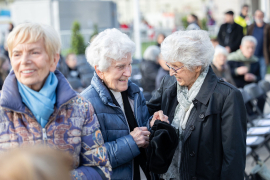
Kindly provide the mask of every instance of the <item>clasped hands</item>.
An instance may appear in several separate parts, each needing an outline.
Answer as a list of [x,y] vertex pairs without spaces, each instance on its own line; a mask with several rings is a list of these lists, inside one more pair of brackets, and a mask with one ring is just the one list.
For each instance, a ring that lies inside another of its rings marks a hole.
[[[136,127],[130,134],[133,138],[139,148],[141,147],[143,148],[147,148],[149,144],[149,139],[150,133],[147,128],[148,127]],[[169,123],[168,118],[168,116],[164,115],[162,110],[155,112],[151,121],[150,124],[151,128],[153,126],[155,121],[158,120],[160,120]]]

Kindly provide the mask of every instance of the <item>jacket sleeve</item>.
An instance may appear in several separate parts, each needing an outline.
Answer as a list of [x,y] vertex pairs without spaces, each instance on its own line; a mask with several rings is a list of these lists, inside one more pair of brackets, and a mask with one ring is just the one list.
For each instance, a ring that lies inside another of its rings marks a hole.
[[137,156],[140,154],[140,151],[136,143],[131,135],[127,135],[114,140],[116,141],[106,142],[105,145],[108,152],[109,158],[113,169],[114,168],[115,168],[126,163],[131,161]]
[[238,31],[237,34],[236,38],[233,40],[233,43],[230,43],[230,46],[231,52],[236,51],[238,49],[239,49],[242,39],[244,35],[243,34],[243,27],[241,27],[240,24],[237,30]]
[[221,25],[221,26],[218,33],[217,37],[218,41],[221,46],[224,46],[224,41],[222,35],[222,33],[224,25]]
[[233,61],[229,61],[227,62],[230,69],[230,70],[232,77],[234,77],[238,76],[236,72],[236,70],[238,67],[238,66],[237,62]]
[[81,166],[73,171],[73,176],[81,177],[77,179],[110,179],[111,172],[112,170],[104,143],[104,141],[100,129],[100,125],[96,116],[94,113],[94,110],[91,104],[88,101],[85,105],[86,113],[85,121],[83,125],[81,141],[80,165]]
[[246,110],[242,96],[239,90],[233,88],[226,98],[222,111],[222,115],[221,130],[222,137],[223,157],[222,167],[221,174],[221,180],[235,180],[244,179],[244,175],[246,156],[246,141],[247,123]]
[[160,87],[155,91],[151,99],[150,100],[147,104],[148,110],[151,117],[156,111],[157,111],[161,110],[162,96],[163,92],[163,88],[166,77],[166,75],[162,80]]

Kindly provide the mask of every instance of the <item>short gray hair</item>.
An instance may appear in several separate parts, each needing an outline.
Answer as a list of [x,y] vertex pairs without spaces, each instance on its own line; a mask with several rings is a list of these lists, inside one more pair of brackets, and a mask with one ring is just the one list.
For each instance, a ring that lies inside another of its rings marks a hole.
[[170,35],[165,39],[161,45],[161,53],[163,57],[164,60],[168,62],[181,62],[186,67],[190,70],[191,70],[195,67],[200,66],[202,67],[202,71],[205,67],[209,66],[213,58],[214,52],[214,48],[210,40],[209,36],[207,32],[203,30],[193,30],[189,31],[178,31]]
[[246,36],[242,38],[241,45],[244,45],[245,42],[250,42],[254,43],[255,46],[257,46],[257,40],[252,36]]
[[133,55],[135,51],[135,43],[132,41],[130,39],[127,35],[114,28],[112,29],[108,29],[98,34],[98,35],[90,44],[87,48],[85,54],[86,54],[86,58],[89,64],[94,67],[97,66],[100,71],[106,71],[110,66],[113,60],[114,61],[118,61],[124,59],[122,58],[126,58],[129,53]]
[[152,45],[153,46],[149,46],[145,51],[143,55],[143,59],[149,61],[157,61],[157,57],[159,56],[160,52],[160,48],[158,46]]
[[220,54],[222,54],[226,56],[228,56],[228,51],[226,50],[227,49],[221,46],[217,46],[215,49],[214,57],[215,56],[216,56]]

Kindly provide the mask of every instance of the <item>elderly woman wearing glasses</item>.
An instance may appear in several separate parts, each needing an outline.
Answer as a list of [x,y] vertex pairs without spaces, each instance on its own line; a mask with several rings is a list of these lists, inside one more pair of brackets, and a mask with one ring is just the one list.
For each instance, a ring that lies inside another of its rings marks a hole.
[[106,148],[108,149],[109,158],[113,169],[112,179],[140,180],[144,173],[149,180],[150,176],[146,169],[146,158],[145,149],[149,143],[149,137],[150,133],[146,127],[148,123],[149,115],[145,100],[138,86],[128,80],[131,75],[132,67],[131,68],[132,56],[135,50],[135,44],[131,41],[127,35],[116,29],[107,29],[98,35],[86,50],[87,61],[95,68],[95,73],[90,85],[86,90],[82,92],[82,96],[89,100],[93,105],[96,114],[101,125],[101,129],[104,139]]
[[235,87],[221,79],[218,79],[209,65],[214,56],[214,50],[207,32],[200,30],[194,30],[192,31],[178,31],[167,37],[161,45],[161,53],[170,70],[170,75],[164,78],[160,87],[155,93],[147,105],[151,116],[153,116],[149,126],[152,126],[155,120],[162,118],[160,114],[154,112],[162,110],[164,114],[168,116],[171,124],[179,133],[179,144],[176,150],[171,164],[167,172],[160,177],[167,180],[171,179],[192,180],[199,179],[216,180],[220,179],[225,180],[235,180],[244,179],[246,140],[246,112],[241,93]]
[[91,104],[73,90],[65,78],[56,68],[58,62],[61,45],[60,38],[57,33],[52,27],[35,23],[25,23],[17,26],[8,36],[7,42],[11,63],[13,69],[6,79],[1,92],[0,103],[0,151],[5,151],[12,148],[38,145],[46,146],[67,152],[71,154],[73,158],[72,168],[75,170],[72,173],[74,179],[110,179],[111,168],[100,129],[100,126]]

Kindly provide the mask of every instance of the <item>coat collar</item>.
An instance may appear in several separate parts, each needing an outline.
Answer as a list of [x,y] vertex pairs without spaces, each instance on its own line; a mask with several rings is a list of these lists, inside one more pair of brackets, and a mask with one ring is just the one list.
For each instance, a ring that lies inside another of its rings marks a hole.
[[[25,106],[22,101],[21,95],[20,95],[18,90],[17,79],[14,73],[14,71],[11,71],[9,75],[7,77],[4,83],[1,93],[0,102],[0,106],[8,108],[15,111],[21,112],[25,112]],[[74,97],[78,95],[77,94],[71,87],[65,78],[60,72],[61,71],[55,70],[55,74],[58,80],[58,83],[56,91],[56,105],[57,109],[63,104],[65,103]]]
[[216,86],[218,81],[218,79],[214,73],[211,67],[211,65],[207,74],[204,81],[198,94],[195,99],[199,101],[205,105],[207,104],[210,98],[211,97]]
[[[113,101],[108,89],[101,80],[96,73],[95,71],[92,79],[91,84],[98,94],[104,104],[109,104],[109,103],[113,104]],[[129,80],[128,83],[128,94],[129,98],[133,99],[134,101],[135,94],[140,93],[140,90],[138,86],[133,83]]]

